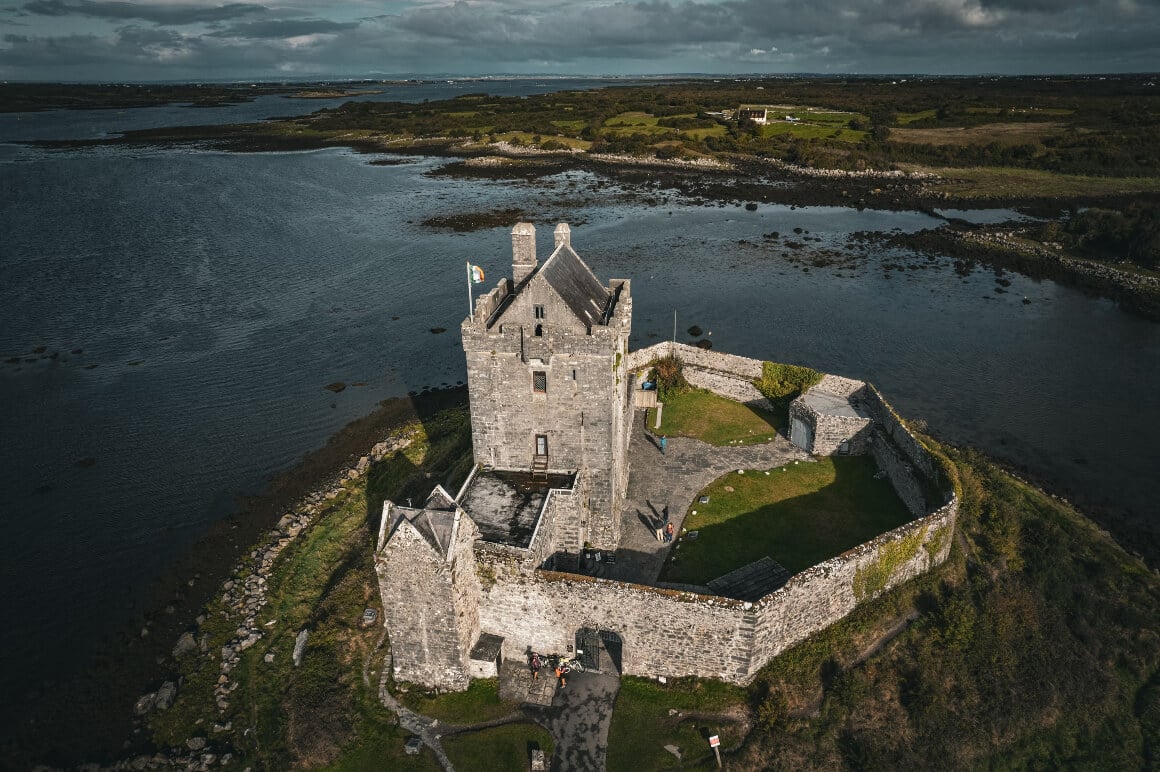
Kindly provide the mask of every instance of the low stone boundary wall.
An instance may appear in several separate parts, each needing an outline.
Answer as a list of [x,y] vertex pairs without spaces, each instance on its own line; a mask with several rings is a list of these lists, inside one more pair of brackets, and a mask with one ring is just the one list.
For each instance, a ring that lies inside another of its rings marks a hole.
[[773,411],[773,406],[749,380],[719,371],[700,369],[686,365],[683,375],[693,387],[702,388],[729,399],[766,410]]
[[917,478],[912,467],[901,454],[894,444],[879,430],[873,434],[869,443],[869,450],[879,469],[885,472],[895,491],[913,516],[921,515],[927,507],[925,488]]
[[847,615],[861,603],[876,597],[944,562],[949,554],[958,506],[957,498],[953,498],[946,505],[926,516],[884,534],[841,555],[805,570],[791,578],[789,582],[757,603],[750,675],[754,674],[772,658]]
[[685,344],[666,341],[641,349],[630,352],[627,356],[626,362],[629,370],[640,370],[654,360],[670,356],[677,356],[687,367],[716,370],[751,381],[761,378],[764,363],[760,360],[703,349]]
[[522,572],[495,566],[496,581],[483,591],[480,607],[480,629],[504,637],[510,651],[567,651],[582,628],[605,630],[617,633],[623,642],[622,667],[624,674],[652,677],[697,676],[715,678],[737,684],[747,684],[773,657],[843,618],[859,605],[941,564],[949,554],[958,501],[953,498],[942,508],[793,576],[787,584],[753,604],[674,588],[651,587],[546,571]]
[[480,611],[481,629],[504,637],[510,651],[567,651],[576,644],[576,633],[583,628],[606,630],[619,634],[623,642],[622,673],[645,676],[696,676],[717,678],[732,683],[744,683],[750,675],[752,612],[741,601],[552,572],[537,572],[532,577],[504,572],[483,596]]

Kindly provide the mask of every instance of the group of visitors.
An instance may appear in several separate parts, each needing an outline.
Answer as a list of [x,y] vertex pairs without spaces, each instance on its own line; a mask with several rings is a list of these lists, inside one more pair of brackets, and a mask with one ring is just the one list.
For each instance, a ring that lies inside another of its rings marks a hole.
[[[560,686],[562,688],[567,686],[567,676],[570,671],[570,668],[564,658],[559,655],[547,655],[547,664],[552,668]],[[545,659],[537,653],[533,651],[530,655],[529,664],[533,680],[538,680],[539,670],[545,666]]]

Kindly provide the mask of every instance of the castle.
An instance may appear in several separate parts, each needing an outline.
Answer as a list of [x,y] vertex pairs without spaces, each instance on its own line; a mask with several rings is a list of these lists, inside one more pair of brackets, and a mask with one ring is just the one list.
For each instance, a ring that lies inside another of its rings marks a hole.
[[[789,442],[779,436],[773,457],[787,459],[816,454],[870,454],[915,518],[911,522],[793,576],[770,577],[756,563],[701,587],[666,585],[656,580],[664,548],[641,540],[642,524],[626,514],[635,409],[656,399],[639,385],[653,360],[668,356],[680,357],[689,383],[741,402],[760,404],[764,399],[753,383],[761,377],[762,362],[669,342],[629,352],[632,306],[630,281],[620,278],[603,285],[573,249],[569,225],[555,227],[552,252],[540,263],[533,225],[519,222],[512,231],[513,273],[480,299],[461,327],[468,372],[474,469],[458,492],[436,487],[420,508],[385,501],[374,554],[396,679],[442,689],[463,690],[472,678],[495,676],[502,659],[521,657],[526,650],[587,652],[591,667],[607,661],[619,672],[651,676],[704,676],[745,684],[770,658],[849,613],[857,604],[939,564],[948,556],[958,502],[947,468],[910,433],[873,385],[829,375],[791,404]],[[690,501],[675,502],[677,527]]]

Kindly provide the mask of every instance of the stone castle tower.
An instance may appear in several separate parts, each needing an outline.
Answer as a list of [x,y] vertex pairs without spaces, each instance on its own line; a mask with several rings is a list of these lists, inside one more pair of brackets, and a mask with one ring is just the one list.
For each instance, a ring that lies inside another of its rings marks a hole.
[[480,300],[461,328],[467,363],[474,461],[493,469],[530,471],[533,475],[553,472],[576,473],[581,499],[579,523],[561,524],[560,546],[578,550],[585,542],[599,548],[616,548],[620,534],[620,512],[627,483],[628,430],[631,419],[631,388],[626,367],[631,320],[630,281],[614,279],[605,287],[571,247],[569,225],[561,223],[555,229],[553,250],[543,263],[538,261],[534,225],[519,222],[512,230],[513,274]]

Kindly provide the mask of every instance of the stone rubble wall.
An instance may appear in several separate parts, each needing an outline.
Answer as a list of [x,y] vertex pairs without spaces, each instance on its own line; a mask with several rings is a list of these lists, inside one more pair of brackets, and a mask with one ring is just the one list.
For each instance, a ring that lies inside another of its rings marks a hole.
[[924,512],[927,504],[924,487],[915,475],[914,469],[901,454],[897,448],[881,431],[872,433],[869,449],[879,469],[885,472],[895,491],[912,515],[919,515]]
[[[623,641],[622,673],[650,677],[699,676],[745,685],[771,658],[848,615],[857,605],[918,576],[947,559],[959,501],[953,497],[942,508],[793,576],[785,586],[754,603],[674,589],[644,586],[545,571],[520,571],[511,566],[495,565],[496,581],[481,595],[480,629],[504,637],[507,651],[567,652],[582,627],[617,632]],[[886,561],[891,569],[880,586],[867,586],[876,563]]]
[[772,410],[773,406],[752,383],[762,377],[763,362],[749,358],[708,350],[675,342],[663,342],[630,353],[627,362],[629,371],[636,372],[643,370],[654,360],[674,355],[682,360],[684,377],[692,386],[710,391],[726,398],[763,409]]
[[748,679],[753,621],[741,601],[551,572],[536,572],[532,575],[511,572],[502,574],[481,600],[481,626],[484,631],[504,637],[507,651],[567,652],[576,645],[576,634],[582,627],[617,632],[623,641],[622,664],[623,674],[673,677],[691,675],[716,678],[733,683],[743,683]]
[[901,418],[876,387],[868,383],[861,399],[879,428],[899,449],[908,463],[914,466],[928,479],[942,484],[947,483],[942,467],[905,425]]
[[[953,497],[947,504],[930,514],[895,529],[834,558],[807,569],[792,577],[786,585],[756,603],[754,639],[749,676],[753,675],[774,657],[846,616],[860,604],[923,574],[945,561],[949,554],[959,501]],[[868,574],[883,560],[895,566],[882,586],[871,591],[866,587]]]
[[707,370],[686,366],[683,371],[686,380],[694,387],[705,389],[725,398],[765,410],[773,411],[773,405],[749,380],[716,370]]
[[864,381],[844,377],[826,373],[819,382],[810,389],[846,398],[856,394],[867,385]]
[[749,381],[757,380],[762,377],[763,361],[746,357],[703,349],[685,344],[666,341],[648,347],[630,352],[627,359],[629,371],[643,370],[653,360],[673,356],[680,358],[686,367],[719,371]]

